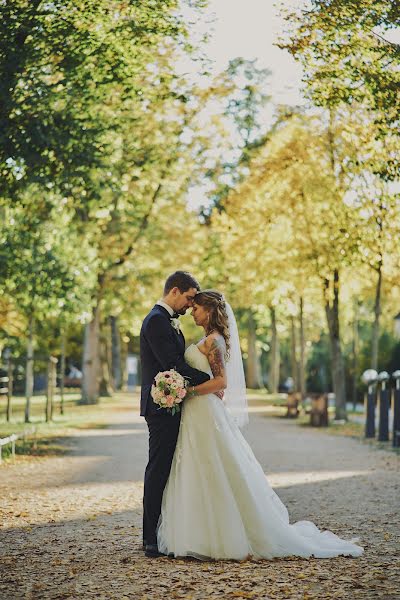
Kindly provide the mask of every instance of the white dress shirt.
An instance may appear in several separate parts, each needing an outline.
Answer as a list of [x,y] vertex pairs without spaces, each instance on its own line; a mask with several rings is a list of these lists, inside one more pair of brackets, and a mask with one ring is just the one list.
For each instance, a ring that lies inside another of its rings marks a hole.
[[160,300],[156,302],[156,304],[161,306],[167,310],[171,317],[172,317],[175,311],[166,303],[162,300]]

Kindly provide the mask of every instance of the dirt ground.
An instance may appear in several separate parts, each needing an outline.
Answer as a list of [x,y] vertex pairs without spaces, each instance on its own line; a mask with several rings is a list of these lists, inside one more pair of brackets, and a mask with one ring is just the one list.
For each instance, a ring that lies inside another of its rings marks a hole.
[[358,536],[366,551],[360,559],[342,557],[326,560],[282,559],[271,561],[249,561],[237,563],[231,561],[201,562],[193,560],[147,559],[141,549],[142,480],[147,450],[147,432],[144,420],[139,417],[136,403],[132,401],[110,415],[108,428],[78,431],[64,441],[70,451],[64,456],[21,459],[0,466],[0,596],[2,600],[27,599],[82,599],[91,598],[125,600],[244,598],[260,599],[360,598],[393,600],[400,597],[400,457],[349,438],[340,437],[298,426],[292,421],[272,417],[254,401],[251,406],[251,422],[245,433],[269,480],[289,509],[291,520],[311,519],[321,528],[327,528],[344,537]]

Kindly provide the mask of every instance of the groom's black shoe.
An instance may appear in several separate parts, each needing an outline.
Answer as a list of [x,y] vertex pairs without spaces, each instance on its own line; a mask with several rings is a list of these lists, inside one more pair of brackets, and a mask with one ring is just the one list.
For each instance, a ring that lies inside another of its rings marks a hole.
[[147,544],[145,547],[145,553],[146,557],[153,558],[162,557],[160,556],[165,556],[165,554],[161,553],[158,548],[159,547],[155,544]]

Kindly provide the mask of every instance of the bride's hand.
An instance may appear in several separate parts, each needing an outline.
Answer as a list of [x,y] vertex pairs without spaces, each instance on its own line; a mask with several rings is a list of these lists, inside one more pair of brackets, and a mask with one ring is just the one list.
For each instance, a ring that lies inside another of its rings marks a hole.
[[219,397],[222,401],[223,400],[224,394],[224,390],[220,390],[216,392],[215,391],[215,395]]

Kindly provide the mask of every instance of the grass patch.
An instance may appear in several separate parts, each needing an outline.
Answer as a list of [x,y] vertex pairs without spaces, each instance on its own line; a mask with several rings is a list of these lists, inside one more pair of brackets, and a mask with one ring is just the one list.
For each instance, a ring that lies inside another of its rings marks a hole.
[[[117,393],[112,397],[101,397],[98,404],[84,405],[77,403],[80,397],[75,391],[65,395],[64,414],[60,414],[59,398],[54,404],[53,419],[49,424],[45,420],[45,409],[46,399],[44,395],[33,396],[32,401],[32,415],[30,423],[24,423],[24,416],[25,398],[13,398],[12,402],[13,412],[11,421],[6,423],[4,412],[0,414],[0,439],[13,434],[28,432],[34,427],[34,433],[28,433],[25,439],[16,440],[16,455],[37,456],[51,456],[60,455],[68,451],[68,447],[63,440],[75,430],[102,429],[107,428],[116,412],[122,413],[132,410],[137,393]],[[2,456],[5,460],[11,456],[12,446],[8,444],[2,448]]]
[[81,423],[76,425],[75,428],[79,430],[98,429],[105,429],[109,426],[108,425],[107,423],[100,423],[89,422],[85,423]]
[[327,428],[327,432],[333,435],[345,436],[355,438],[364,443],[374,447],[374,448],[382,450],[391,451],[399,455],[400,455],[400,448],[394,448],[392,444],[392,440],[385,442],[378,441],[376,438],[364,438],[365,428],[363,423],[347,422],[343,424],[339,424],[333,423]]
[[[17,440],[15,444],[15,456],[29,456],[33,457],[48,456],[61,456],[68,452],[69,447],[62,438],[37,438],[30,438]],[[8,460],[12,459],[12,446],[10,444],[2,448],[2,460]]]
[[310,415],[304,413],[299,416],[296,421],[297,424],[302,427],[309,427],[316,430],[320,430],[335,435],[360,438],[363,437],[364,427],[361,423],[357,423],[350,421],[344,423],[338,422],[334,422],[334,410],[329,411],[329,425],[326,427],[313,427],[310,423]]
[[45,396],[35,396],[32,400],[32,409],[30,423],[24,423],[24,414],[25,398],[13,398],[12,403],[13,407],[12,418],[10,422],[6,422],[4,413],[0,415],[0,437],[4,437],[13,433],[19,433],[30,427],[34,426],[39,434],[46,431],[52,434],[70,428],[91,427],[106,427],[109,421],[111,413],[119,411],[124,412],[133,408],[133,400],[138,395],[130,393],[117,393],[112,397],[100,397],[98,404],[83,405],[77,403],[80,398],[79,394],[73,393],[66,397],[64,404],[64,414],[60,414],[59,400],[54,403],[53,418],[51,422],[45,423],[45,406],[46,400]]
[[296,424],[301,427],[311,428],[331,435],[345,437],[350,437],[381,450],[392,451],[400,456],[400,448],[393,448],[391,440],[387,442],[381,442],[374,438],[365,438],[364,435],[365,427],[363,423],[359,423],[352,421],[348,421],[344,423],[339,422],[339,423],[333,421],[334,411],[330,416],[330,421],[328,427],[312,427],[310,424],[310,416],[306,414],[301,414],[296,420]]
[[272,394],[268,393],[265,389],[249,389],[249,387],[246,391],[247,398],[251,401],[261,401],[267,405],[272,406],[276,406],[285,405],[287,401],[287,394]]
[[363,437],[364,432],[364,428],[363,424],[350,421],[343,423],[339,423],[331,422],[328,428],[330,433],[334,435],[338,435],[351,437],[355,437],[359,438]]

